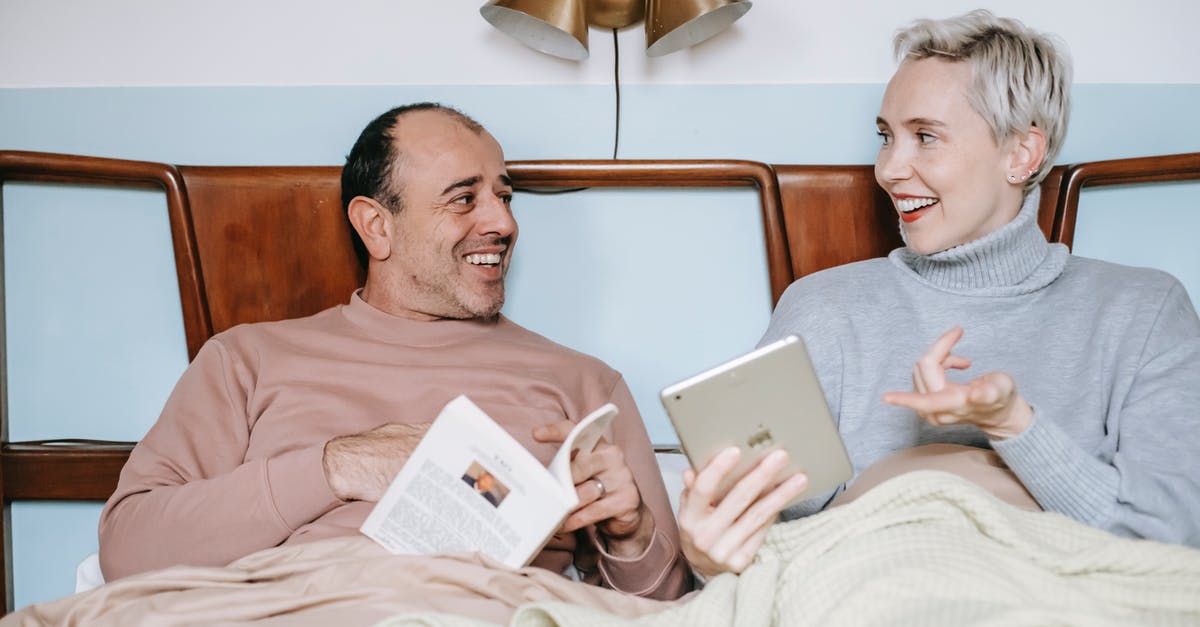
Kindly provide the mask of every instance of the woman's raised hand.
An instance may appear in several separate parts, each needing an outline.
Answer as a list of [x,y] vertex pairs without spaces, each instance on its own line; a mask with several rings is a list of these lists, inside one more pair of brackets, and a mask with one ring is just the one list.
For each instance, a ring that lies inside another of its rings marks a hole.
[[965,369],[971,366],[970,359],[951,353],[953,347],[963,336],[963,328],[955,326],[940,337],[914,365],[912,375],[914,392],[889,392],[883,396],[884,402],[913,409],[919,417],[933,425],[974,424],[994,439],[1004,439],[1016,436],[1025,431],[1033,421],[1033,410],[1018,392],[1015,381],[1008,373],[998,371],[985,374],[964,384],[949,381],[946,376],[947,369]]

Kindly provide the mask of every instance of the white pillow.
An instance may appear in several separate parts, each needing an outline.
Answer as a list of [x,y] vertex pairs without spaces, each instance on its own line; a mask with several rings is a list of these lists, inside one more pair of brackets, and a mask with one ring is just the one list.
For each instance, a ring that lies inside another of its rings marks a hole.
[[76,571],[75,593],[88,591],[97,588],[105,583],[103,575],[101,571],[97,552],[93,552],[83,559],[78,565]]
[[682,474],[684,470],[690,467],[687,457],[681,453],[656,453],[660,470],[671,504],[672,511],[678,516],[679,498],[683,488]]

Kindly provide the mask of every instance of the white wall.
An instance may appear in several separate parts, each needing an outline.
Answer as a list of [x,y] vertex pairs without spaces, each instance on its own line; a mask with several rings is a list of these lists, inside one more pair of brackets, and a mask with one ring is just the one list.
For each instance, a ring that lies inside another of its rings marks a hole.
[[[592,58],[579,64],[535,53],[491,27],[477,13],[482,0],[209,0],[202,2],[151,0],[6,0],[0,4],[0,87],[235,85],[388,85],[609,83],[612,77],[611,35],[593,28],[590,39]],[[695,48],[652,60],[644,55],[645,35],[639,26],[621,31],[622,80],[629,83],[884,83],[892,70],[890,39],[895,28],[917,17],[944,17],[982,6],[1007,16],[1020,16],[1036,28],[1056,33],[1069,42],[1076,59],[1077,83],[1200,83],[1200,3],[1195,0],[995,1],[956,0],[817,2],[790,0],[756,0],[751,11],[730,29]]]

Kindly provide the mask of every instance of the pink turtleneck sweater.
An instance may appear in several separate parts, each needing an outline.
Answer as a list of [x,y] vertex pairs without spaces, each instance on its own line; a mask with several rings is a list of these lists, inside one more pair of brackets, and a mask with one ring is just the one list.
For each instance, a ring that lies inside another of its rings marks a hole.
[[687,567],[679,548],[678,532],[645,428],[622,376],[598,360],[556,344],[501,317],[495,320],[447,320],[420,322],[394,317],[372,307],[355,294],[349,303],[303,319],[238,326],[216,336],[204,345],[173,391],[159,419],[133,451],[102,514],[99,527],[101,568],[108,579],[178,564],[222,565],[261,549],[357,533],[373,503],[341,501],[332,494],[324,475],[322,459],[325,442],[336,436],[364,432],[386,423],[429,423],[452,398],[465,393],[544,463],[548,463],[557,446],[532,440],[534,427],[566,419],[576,421],[607,401],[621,409],[607,438],[622,448],[637,485],[657,524],[654,539],[644,554],[634,559],[610,556],[584,533],[546,547],[532,564],[559,572],[574,561],[592,583],[652,598],[677,598],[687,587]]

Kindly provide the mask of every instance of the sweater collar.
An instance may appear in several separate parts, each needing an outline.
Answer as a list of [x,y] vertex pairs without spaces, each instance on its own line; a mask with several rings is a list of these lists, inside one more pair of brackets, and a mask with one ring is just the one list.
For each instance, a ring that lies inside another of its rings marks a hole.
[[441,319],[430,321],[420,321],[391,315],[371,305],[361,298],[361,289],[354,292],[349,303],[339,308],[346,319],[372,337],[386,342],[417,347],[441,346],[471,339],[496,327],[504,320],[501,314],[489,319]]
[[930,255],[920,255],[905,247],[894,250],[888,257],[892,262],[922,282],[944,291],[966,295],[989,296],[1013,296],[1037,291],[1050,284],[1061,274],[1069,255],[1065,245],[1048,243],[1038,224],[1040,190],[1035,188],[1026,198],[1016,218],[998,230],[974,241]]

